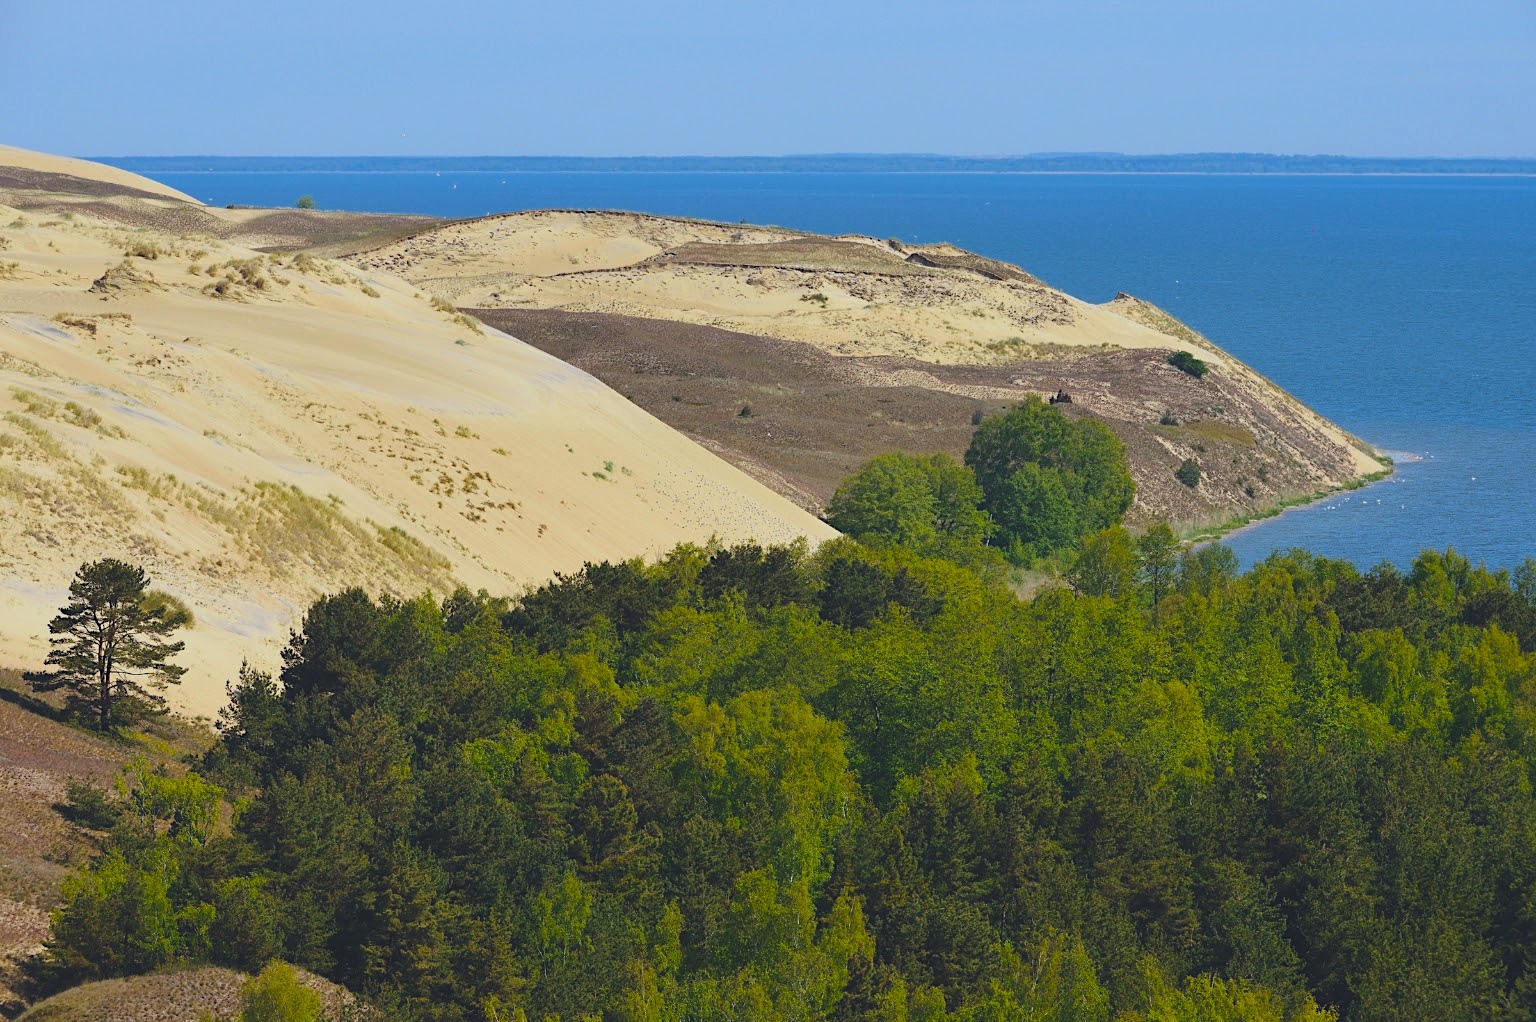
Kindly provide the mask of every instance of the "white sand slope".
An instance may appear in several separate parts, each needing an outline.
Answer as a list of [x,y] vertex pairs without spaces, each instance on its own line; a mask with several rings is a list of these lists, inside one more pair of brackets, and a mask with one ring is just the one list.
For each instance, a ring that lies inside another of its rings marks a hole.
[[0,167],[14,167],[51,174],[59,174],[122,186],[180,201],[200,205],[196,199],[168,186],[133,173],[103,164],[8,146],[0,144]]
[[639,409],[586,374],[517,341],[439,308],[399,277],[321,260],[272,258],[216,241],[129,232],[83,216],[48,221],[0,207],[0,665],[38,665],[46,648],[46,626],[81,561],[113,555],[146,565],[156,585],[185,599],[200,621],[186,636],[190,672],[172,702],[195,713],[213,713],[242,658],[267,668],[311,598],[347,584],[407,595],[463,584],[505,594],[592,559],[658,555],[680,542],[824,540],[833,530]]
[[1172,337],[1055,290],[1013,267],[946,245],[909,246],[856,235],[833,238],[786,230],[615,212],[549,210],[509,214],[450,224],[353,255],[349,260],[360,267],[393,271],[461,307],[532,307],[608,313],[682,321],[811,344],[838,356],[894,355],[950,364],[1004,362],[1060,349],[1145,348],[1190,350],[1214,365],[1227,360],[1215,346]]

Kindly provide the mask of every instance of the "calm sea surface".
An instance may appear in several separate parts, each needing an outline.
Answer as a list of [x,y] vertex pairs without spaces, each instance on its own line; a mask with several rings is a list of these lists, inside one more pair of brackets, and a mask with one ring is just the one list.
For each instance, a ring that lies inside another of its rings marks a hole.
[[164,173],[157,179],[214,204],[290,205],[303,193],[325,208],[463,216],[540,207],[615,208],[954,244],[1015,263],[1081,299],[1102,303],[1121,289],[1154,302],[1193,326],[1341,425],[1399,457],[1399,472],[1389,481],[1257,524],[1228,539],[1246,564],[1292,545],[1370,565],[1386,558],[1404,566],[1424,547],[1451,547],[1494,566],[1536,555],[1536,178],[1154,176],[799,173],[444,173]]

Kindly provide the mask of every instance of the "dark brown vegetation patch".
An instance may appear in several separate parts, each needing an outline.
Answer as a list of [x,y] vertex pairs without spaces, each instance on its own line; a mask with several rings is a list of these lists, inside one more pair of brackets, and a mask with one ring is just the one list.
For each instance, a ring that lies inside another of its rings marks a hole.
[[[1131,521],[1161,518],[1191,526],[1253,513],[1315,488],[1319,467],[1348,478],[1348,464],[1323,464],[1320,459],[1345,457],[1334,445],[1305,435],[1219,371],[1198,381],[1168,365],[1165,350],[1077,350],[1064,357],[997,365],[939,365],[895,357],[837,357],[806,344],[671,321],[559,310],[470,309],[486,322],[590,373],[643,408],[809,510],[818,513],[842,479],[871,457],[889,451],[963,455],[978,420],[1033,394],[1045,397],[1066,389],[1074,402],[1058,406],[1067,414],[1100,419],[1125,442],[1139,490]],[[1197,492],[1180,483],[1173,473],[1191,457],[1201,464],[1205,479]]]

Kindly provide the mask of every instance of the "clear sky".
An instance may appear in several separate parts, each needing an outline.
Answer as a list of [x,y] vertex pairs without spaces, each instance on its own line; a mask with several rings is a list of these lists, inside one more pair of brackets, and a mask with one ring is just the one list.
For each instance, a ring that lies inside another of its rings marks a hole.
[[0,142],[73,155],[767,155],[839,152],[923,152],[973,155],[1063,151],[1177,152],[1250,151],[1360,155],[1536,156],[1536,0],[991,0],[628,0],[411,0],[262,0],[237,4],[195,0],[74,0],[68,4],[0,0]]

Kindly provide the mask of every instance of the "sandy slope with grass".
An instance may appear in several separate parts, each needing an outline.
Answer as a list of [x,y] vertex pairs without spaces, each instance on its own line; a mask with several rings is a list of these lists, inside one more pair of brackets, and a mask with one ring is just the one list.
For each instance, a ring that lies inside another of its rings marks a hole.
[[83,560],[114,555],[146,565],[156,586],[183,597],[198,617],[183,661],[193,668],[171,699],[189,712],[213,713],[243,657],[268,668],[306,605],[317,595],[351,583],[404,596],[460,584],[507,593],[593,559],[656,555],[683,541],[826,539],[828,527],[574,368],[474,321],[394,275],[307,256],[271,257],[218,238],[137,229],[84,213],[41,214],[0,208],[0,665],[36,665],[46,648],[46,622],[63,601],[70,575]]

